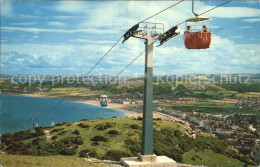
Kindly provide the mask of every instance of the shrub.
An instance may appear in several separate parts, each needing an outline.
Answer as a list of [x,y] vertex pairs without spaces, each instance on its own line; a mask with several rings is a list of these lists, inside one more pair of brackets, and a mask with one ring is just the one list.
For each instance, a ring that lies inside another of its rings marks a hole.
[[84,128],[88,129],[90,126],[86,124],[81,123],[76,126],[78,126],[82,128]]
[[32,141],[33,146],[34,145],[38,145],[41,141],[41,139],[37,138],[33,140]]
[[140,129],[140,126],[136,124],[134,124],[130,126],[132,129]]
[[1,143],[0,148],[0,149],[4,149],[4,143]]
[[[61,123],[59,123],[55,124],[55,127],[65,125],[67,123],[65,122]],[[63,129],[63,128],[62,127],[62,129]]]
[[58,136],[53,136],[52,135],[51,140],[54,140],[58,138]]
[[128,136],[135,136],[137,134],[135,133],[129,133]]
[[88,119],[83,119],[80,121],[88,121]]
[[21,153],[24,155],[36,155],[37,154],[37,150],[31,147],[27,147],[23,149]]
[[83,150],[81,150],[79,154],[79,157],[93,157],[97,156],[97,154],[96,150],[92,149],[93,150],[87,149]]
[[181,138],[182,134],[179,130],[175,130],[177,131],[174,131],[174,136],[178,137],[176,138]]
[[127,139],[126,141],[125,139],[125,144],[127,148],[130,148],[128,149],[132,152],[130,153],[136,154],[140,152],[141,150],[141,143],[136,140],[131,139]]
[[58,135],[64,135],[68,132],[65,131],[61,131],[63,132],[58,133]]
[[80,134],[80,131],[78,130],[76,130],[72,132],[73,134],[78,135]]
[[62,155],[75,155],[76,154],[76,150],[72,148],[67,148],[69,149],[65,148],[67,149],[62,149],[59,153]]
[[[59,148],[64,148],[65,146],[65,144],[64,143],[60,141],[55,141],[57,142],[53,143],[53,147],[58,149]],[[51,146],[52,146],[52,145],[51,144]]]
[[124,151],[116,150],[110,150],[110,152],[109,150],[103,158],[106,159],[117,161],[121,160],[120,159],[120,158],[125,157],[129,157],[132,155],[129,153]]
[[100,135],[94,137],[90,140],[95,141],[102,141],[107,142],[108,140],[106,137],[102,136],[98,136]]
[[75,137],[74,144],[81,145],[84,143],[83,139],[81,137],[77,137],[76,139]]
[[60,140],[59,142],[63,143],[63,145],[71,146],[72,145],[82,145],[84,143],[83,139],[79,136],[77,137],[68,137]]
[[2,134],[1,143],[5,143],[3,144],[8,145],[14,143],[13,139],[13,135],[11,133],[7,133],[3,135]]
[[109,128],[113,127],[113,123],[109,122],[105,122],[107,123],[100,124],[95,126],[96,129],[99,130],[105,130]]
[[53,129],[50,133],[58,132],[62,130],[64,130],[64,128],[56,128],[58,129]]
[[108,133],[108,134],[113,135],[118,135],[120,133],[116,130],[110,130]]
[[37,127],[35,128],[36,134],[35,132],[35,137],[45,135],[44,130],[45,129],[41,127]]
[[26,149],[26,145],[22,142],[18,142],[20,143],[16,143],[9,145],[6,149],[7,153],[12,154],[19,154],[17,155],[22,154],[22,152]]
[[34,137],[35,135],[33,131],[29,130],[25,131],[16,132],[13,136],[13,140],[17,142],[20,141],[24,140],[25,139],[30,139]]
[[4,139],[9,139],[13,137],[14,136],[10,133],[5,133],[4,135],[3,133],[1,140],[2,138],[2,143]]

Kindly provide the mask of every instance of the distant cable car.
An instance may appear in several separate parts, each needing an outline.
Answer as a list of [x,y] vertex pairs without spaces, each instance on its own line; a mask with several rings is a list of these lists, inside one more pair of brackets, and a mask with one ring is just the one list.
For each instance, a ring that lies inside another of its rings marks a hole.
[[104,107],[108,106],[108,99],[107,95],[101,95],[100,98],[100,106]]
[[207,17],[195,17],[186,20],[186,27],[187,29],[184,33],[184,43],[186,48],[189,49],[206,49],[210,47],[211,41],[211,33],[204,24],[203,28],[202,25],[200,30],[196,29],[192,29],[192,27],[191,27],[187,24],[191,22],[194,23],[209,20],[209,18]]

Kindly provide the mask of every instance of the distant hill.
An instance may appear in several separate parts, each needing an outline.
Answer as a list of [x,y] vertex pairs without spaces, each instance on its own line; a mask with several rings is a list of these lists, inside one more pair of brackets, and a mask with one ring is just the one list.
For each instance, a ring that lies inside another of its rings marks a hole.
[[184,83],[181,85],[184,85],[188,90],[192,91],[196,90],[197,91],[220,91],[224,89],[218,86],[213,83],[203,82],[190,82],[188,83]]
[[9,80],[1,78],[0,79],[0,88],[1,92],[15,92],[17,93],[22,92],[22,91],[19,86],[18,84],[13,83]]
[[[36,128],[36,131],[23,131],[13,134],[4,134],[1,139],[1,150],[9,154],[40,156],[48,156],[63,155],[75,157],[94,157],[100,159],[114,160],[117,161],[122,157],[136,156],[141,150],[141,129],[142,121],[137,119],[129,118],[107,118],[109,119],[84,120],[77,122],[71,122],[59,124],[52,128],[48,127],[44,128]],[[256,165],[253,161],[239,153],[230,146],[222,142],[218,139],[207,134],[197,134],[196,139],[193,139],[190,134],[191,129],[179,123],[159,120],[154,120],[154,153],[158,155],[165,155],[181,163],[197,165],[218,166],[233,166]]]

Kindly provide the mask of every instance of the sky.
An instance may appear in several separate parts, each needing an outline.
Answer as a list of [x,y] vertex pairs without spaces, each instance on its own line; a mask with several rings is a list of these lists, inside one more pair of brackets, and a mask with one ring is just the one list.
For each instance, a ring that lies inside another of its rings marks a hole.
[[[1,74],[26,74],[39,75],[62,74],[86,74],[128,29],[140,21],[178,2],[179,1],[5,1],[1,0]],[[212,41],[209,49],[195,50],[189,50],[184,47],[183,34],[185,27],[185,23],[179,26],[180,35],[176,36],[160,47],[156,47],[157,41],[154,45],[154,57],[153,62],[155,75],[175,75],[201,73],[201,74],[232,73],[260,73],[260,1],[233,1],[225,5],[203,15],[203,16],[210,17],[210,21],[202,24],[206,24],[212,33]],[[131,37],[123,45],[120,41],[116,46],[96,67],[91,74],[104,74],[115,75],[119,72],[145,49],[144,40]],[[186,1],[148,20],[150,22],[163,23],[165,30],[194,16],[191,10],[191,1]],[[144,75],[144,55],[143,55],[133,63],[122,75]],[[195,1],[195,12],[199,14],[226,1]],[[194,27],[202,25],[199,24],[190,26]]]

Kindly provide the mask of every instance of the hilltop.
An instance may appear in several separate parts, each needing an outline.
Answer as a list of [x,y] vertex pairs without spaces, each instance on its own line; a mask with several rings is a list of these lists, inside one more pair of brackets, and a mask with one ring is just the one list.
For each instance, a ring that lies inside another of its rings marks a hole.
[[[6,158],[8,158],[8,154],[25,155],[29,155],[37,157],[42,156],[56,157],[60,155],[67,156],[71,158],[86,157],[93,157],[98,159],[118,161],[122,157],[136,156],[141,151],[141,127],[142,123],[141,119],[127,118],[106,118],[108,119],[84,120],[77,122],[71,122],[58,124],[53,127],[36,128],[35,132],[31,130],[18,132],[14,134],[3,134],[2,139],[1,148],[3,152],[6,152],[5,156],[1,155],[2,162],[7,163]],[[255,165],[255,163],[243,155],[239,153],[230,146],[213,137],[206,133],[201,134],[197,134],[195,140],[191,134],[191,129],[178,122],[174,122],[158,120],[154,120],[154,153],[158,155],[165,155],[175,160],[180,163],[196,165],[219,166],[234,166]]]

